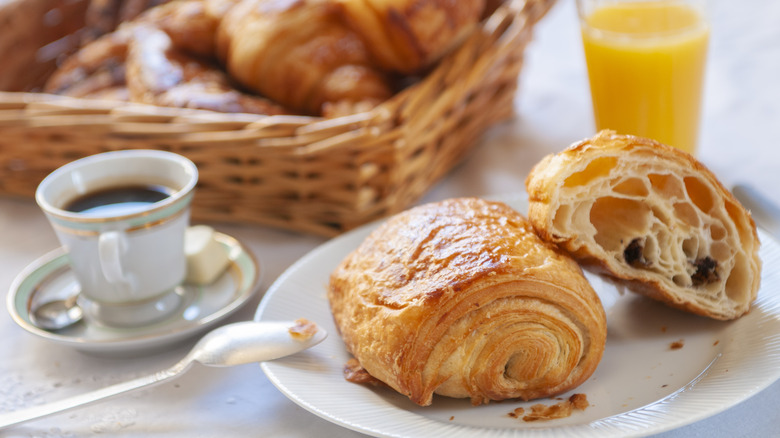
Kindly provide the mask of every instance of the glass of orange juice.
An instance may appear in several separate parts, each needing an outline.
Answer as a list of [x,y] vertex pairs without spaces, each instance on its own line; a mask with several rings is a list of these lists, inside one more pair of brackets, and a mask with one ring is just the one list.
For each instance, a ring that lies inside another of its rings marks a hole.
[[631,134],[651,138],[694,154],[697,146],[709,28],[704,11],[704,0],[577,0],[595,119],[597,129],[612,129],[623,134]]

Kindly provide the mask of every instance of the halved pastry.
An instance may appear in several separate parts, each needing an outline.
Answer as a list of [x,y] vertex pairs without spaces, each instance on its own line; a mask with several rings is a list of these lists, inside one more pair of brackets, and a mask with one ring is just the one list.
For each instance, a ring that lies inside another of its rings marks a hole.
[[584,264],[591,265],[627,284],[629,288],[677,308],[697,314],[723,320],[735,319],[747,312],[759,289],[761,262],[758,255],[760,245],[755,225],[750,215],[710,171],[689,154],[648,139],[602,131],[592,138],[575,144],[558,154],[547,156],[533,168],[526,181],[529,198],[529,218],[542,238],[559,245]]
[[456,398],[470,398],[473,404],[512,398],[533,399],[561,393],[580,385],[593,373],[603,354],[606,337],[606,321],[602,304],[577,264],[554,246],[541,241],[525,218],[505,204],[464,197],[425,205],[395,215],[366,238],[359,247],[346,257],[331,275],[328,294],[335,322],[347,347],[368,373],[421,405],[431,405],[433,393]]

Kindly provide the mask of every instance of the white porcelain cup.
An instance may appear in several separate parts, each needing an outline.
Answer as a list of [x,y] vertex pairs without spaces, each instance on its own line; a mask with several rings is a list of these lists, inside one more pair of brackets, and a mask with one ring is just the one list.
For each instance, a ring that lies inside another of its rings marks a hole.
[[[111,326],[140,326],[162,320],[181,305],[181,285],[186,273],[186,260],[184,252],[184,234],[189,222],[190,205],[198,177],[197,168],[189,159],[173,153],[153,150],[124,150],[98,154],[69,163],[54,171],[41,182],[36,191],[36,201],[45,213],[61,243],[68,252],[70,265],[81,287],[79,302],[88,317],[99,323]],[[80,211],[72,206],[76,201],[118,188],[157,187],[163,193],[161,200],[119,204],[122,209],[93,208]]]

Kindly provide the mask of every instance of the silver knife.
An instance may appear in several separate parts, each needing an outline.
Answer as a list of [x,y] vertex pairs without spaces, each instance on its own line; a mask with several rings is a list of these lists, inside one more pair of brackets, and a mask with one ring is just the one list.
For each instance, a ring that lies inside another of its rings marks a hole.
[[780,207],[755,188],[746,184],[737,184],[732,188],[732,192],[744,207],[750,211],[755,222],[762,228],[769,233],[776,239],[780,240]]

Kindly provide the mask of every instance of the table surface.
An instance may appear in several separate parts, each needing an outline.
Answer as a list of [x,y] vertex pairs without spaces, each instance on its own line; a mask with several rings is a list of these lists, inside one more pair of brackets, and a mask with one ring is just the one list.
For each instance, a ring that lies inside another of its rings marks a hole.
[[[364,435],[336,426],[302,409],[276,390],[256,364],[228,368],[195,367],[180,379],[85,408],[0,432],[0,436],[27,437],[76,437],[103,434],[124,437],[142,436],[191,437],[200,436],[355,437]],[[729,187],[738,182],[751,183],[780,205],[780,154],[773,143],[780,138],[780,25],[780,2],[711,0],[709,5],[713,28],[707,70],[705,98],[699,157]],[[594,133],[588,86],[573,0],[560,0],[538,26],[529,47],[516,101],[516,117],[486,132],[473,152],[419,202],[433,201],[456,196],[477,196],[523,193],[525,176],[540,158]],[[0,317],[0,413],[50,401],[155,372],[171,365],[187,352],[193,341],[187,341],[166,352],[124,359],[90,356],[34,336],[17,326],[4,308]],[[58,245],[55,237],[39,208],[29,199],[0,199],[0,291],[8,291],[18,271]],[[256,254],[265,273],[257,296],[227,321],[251,320],[264,291],[295,261],[326,240],[321,238],[257,226],[212,224],[218,230],[239,238]],[[780,382],[776,382],[753,397],[705,420],[658,435],[663,438],[780,436],[777,427],[780,422]]]

